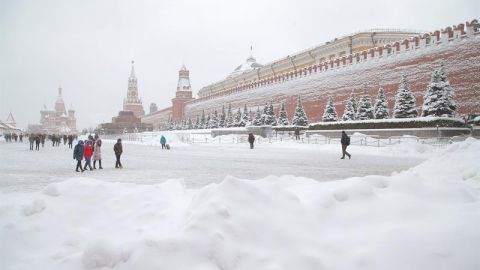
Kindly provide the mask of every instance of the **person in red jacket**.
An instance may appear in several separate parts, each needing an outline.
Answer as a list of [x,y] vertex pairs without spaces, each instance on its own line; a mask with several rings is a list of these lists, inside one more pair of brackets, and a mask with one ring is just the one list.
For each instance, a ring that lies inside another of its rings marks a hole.
[[87,141],[87,143],[85,147],[84,148],[84,153],[85,161],[86,161],[84,166],[84,170],[86,170],[87,166],[88,166],[90,170],[93,170],[91,164],[91,159],[93,154],[93,150],[92,143],[91,141]]

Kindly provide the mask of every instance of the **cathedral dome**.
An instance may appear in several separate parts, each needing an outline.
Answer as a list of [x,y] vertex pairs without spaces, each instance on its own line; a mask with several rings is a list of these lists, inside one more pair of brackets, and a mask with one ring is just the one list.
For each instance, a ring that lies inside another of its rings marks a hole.
[[230,77],[234,77],[258,68],[264,66],[256,62],[256,59],[252,56],[251,56],[246,59],[246,62],[238,66],[229,76]]

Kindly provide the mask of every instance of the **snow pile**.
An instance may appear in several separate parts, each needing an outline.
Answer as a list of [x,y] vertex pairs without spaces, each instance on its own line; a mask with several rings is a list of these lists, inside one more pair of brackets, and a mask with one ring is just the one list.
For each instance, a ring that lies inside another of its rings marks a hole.
[[[480,242],[480,166],[480,142],[473,138],[451,146],[442,153],[407,171],[390,176],[371,176],[327,182],[321,182],[292,176],[270,177],[255,181],[227,177],[223,182],[206,186],[200,189],[186,189],[182,181],[173,180],[157,185],[143,185],[112,183],[83,178],[72,179],[47,187],[44,192],[32,194],[22,193],[0,194],[0,269],[31,269],[32,265],[40,269],[278,269],[478,269]],[[25,208],[34,209],[35,215],[24,215]]]

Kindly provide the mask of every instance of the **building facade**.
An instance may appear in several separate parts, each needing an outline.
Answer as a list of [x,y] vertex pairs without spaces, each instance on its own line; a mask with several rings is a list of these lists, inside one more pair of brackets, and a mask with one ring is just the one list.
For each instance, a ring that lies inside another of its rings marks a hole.
[[63,88],[59,87],[58,92],[58,96],[54,106],[54,110],[48,110],[46,106],[40,111],[40,127],[41,131],[50,134],[76,134],[77,132],[75,112],[72,107],[67,111],[63,98],[62,89]]
[[[417,107],[419,112],[423,101],[423,95],[430,80],[432,70],[444,63],[451,84],[455,91],[455,99],[458,105],[457,113],[461,115],[478,112],[480,105],[480,64],[480,34],[478,21],[474,20],[469,22],[424,34],[405,31],[376,31],[364,32],[338,39],[264,65],[256,63],[255,58],[251,57],[223,80],[204,87],[199,91],[196,99],[184,103],[183,112],[183,118],[195,118],[204,112],[208,114],[230,103],[233,109],[247,107],[253,110],[263,107],[266,102],[273,102],[277,115],[281,104],[285,103],[289,119],[293,116],[297,97],[301,96],[304,103],[304,108],[310,121],[320,121],[328,98],[332,96],[338,113],[342,115],[345,103],[352,92],[358,96],[363,95],[363,85],[367,83],[367,93],[373,98],[381,85],[385,90],[388,98],[389,109],[393,108],[395,95],[402,74],[406,74],[412,91],[417,99]],[[150,115],[146,115],[142,120],[159,126],[170,118],[173,107],[169,107]]]

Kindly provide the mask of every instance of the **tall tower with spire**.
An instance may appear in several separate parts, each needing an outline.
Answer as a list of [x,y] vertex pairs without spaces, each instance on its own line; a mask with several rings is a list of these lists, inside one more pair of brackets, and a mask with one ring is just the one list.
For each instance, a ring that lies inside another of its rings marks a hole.
[[144,115],[145,113],[143,107],[142,102],[138,95],[137,79],[135,76],[134,65],[134,61],[131,61],[132,64],[130,77],[129,77],[128,81],[128,85],[127,96],[124,100],[123,105],[123,111],[132,111],[136,117],[139,117]]
[[183,119],[184,113],[184,107],[186,102],[193,100],[192,95],[192,91],[189,76],[189,70],[186,69],[184,64],[179,71],[179,77],[177,85],[176,96],[172,100],[172,120],[179,120]]

